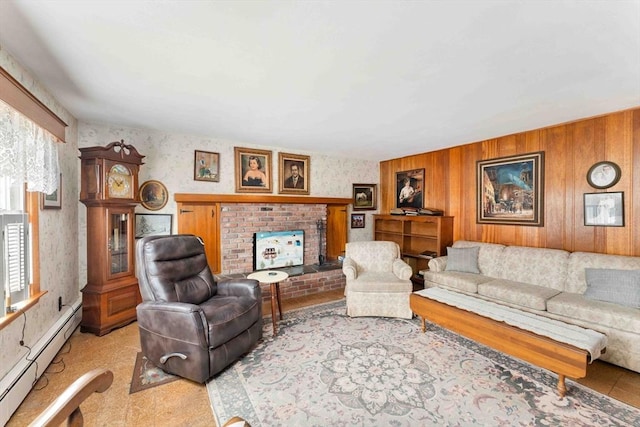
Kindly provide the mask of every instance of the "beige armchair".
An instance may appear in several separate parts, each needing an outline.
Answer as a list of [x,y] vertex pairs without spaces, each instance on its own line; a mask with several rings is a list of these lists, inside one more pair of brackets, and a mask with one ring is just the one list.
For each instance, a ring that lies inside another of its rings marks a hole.
[[409,319],[413,316],[409,303],[409,298],[412,291],[412,284],[410,280],[412,273],[411,267],[400,258],[400,248],[395,242],[379,241],[347,242],[345,257],[342,270],[346,277],[346,286],[345,290],[347,309],[347,315],[352,317],[367,316],[395,317]]

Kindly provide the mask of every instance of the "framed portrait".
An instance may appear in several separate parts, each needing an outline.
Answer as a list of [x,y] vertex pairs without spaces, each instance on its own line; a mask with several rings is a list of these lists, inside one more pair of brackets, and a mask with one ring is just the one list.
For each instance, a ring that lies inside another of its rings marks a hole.
[[396,208],[414,208],[418,209],[423,208],[424,175],[425,170],[423,169],[413,169],[415,170],[404,171],[396,173]]
[[139,192],[142,206],[147,209],[153,211],[162,209],[168,203],[168,192],[165,186],[160,181],[154,180],[150,180],[143,183],[140,187]]
[[377,184],[353,184],[353,211],[364,210],[373,210],[377,209]]
[[41,209],[61,209],[62,189],[62,173],[59,177],[58,187],[53,193],[47,194],[41,193]]
[[359,213],[352,213],[351,216],[351,228],[365,228],[365,214]]
[[219,182],[219,169],[220,165],[219,158],[219,153],[195,150],[194,165],[194,180],[199,181]]
[[584,193],[584,226],[603,226],[624,227],[624,197],[623,192],[603,192],[599,193]]
[[543,226],[543,202],[544,152],[535,152],[521,155],[478,161],[477,166],[477,223],[531,226]]
[[272,193],[272,175],[271,171],[272,153],[271,151],[234,147],[235,159],[235,174],[236,192],[261,192]]
[[141,214],[135,213],[135,237],[136,239],[148,236],[157,235],[172,235],[172,222],[173,214]]
[[621,168],[615,163],[607,161],[603,161],[595,164],[588,171],[586,179],[590,186],[597,189],[606,189],[611,187],[617,183],[621,176]]
[[308,156],[284,153],[279,153],[279,193],[284,194],[291,194],[310,195],[310,157]]

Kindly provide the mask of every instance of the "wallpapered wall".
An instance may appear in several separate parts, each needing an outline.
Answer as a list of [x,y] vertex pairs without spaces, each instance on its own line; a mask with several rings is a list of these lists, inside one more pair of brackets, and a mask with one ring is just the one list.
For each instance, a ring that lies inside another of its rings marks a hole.
[[[335,156],[268,146],[260,146],[246,142],[240,142],[211,137],[168,133],[159,131],[128,128],[96,123],[80,122],[79,127],[79,147],[104,146],[113,141],[120,140],[132,145],[145,157],[139,176],[140,184],[151,179],[160,181],[166,186],[169,193],[169,201],[165,207],[157,211],[149,211],[141,206],[136,207],[136,213],[164,213],[173,214],[173,230],[177,230],[176,204],[174,200],[174,193],[235,194],[235,170],[234,147],[252,148],[272,151],[272,163],[269,168],[273,173],[272,194],[278,194],[278,153],[283,152],[310,156],[310,196],[352,198],[352,183],[379,183],[379,167],[378,162],[340,157],[338,152]],[[193,177],[195,150],[220,153],[220,182],[195,181]],[[378,211],[358,211],[366,214],[365,229],[349,229],[348,241],[369,240],[373,238],[373,221],[372,214]],[[81,223],[79,245],[86,249],[85,229],[86,219],[86,210],[80,204],[79,219]],[[84,283],[86,279],[86,251],[80,250],[80,282]]]
[[[33,346],[60,317],[62,312],[58,311],[57,300],[60,295],[65,305],[69,306],[80,299],[78,275],[78,168],[77,121],[19,64],[0,45],[0,65],[42,102],[68,124],[66,132],[66,143],[58,145],[59,162],[62,175],[62,210],[41,210],[39,214],[40,260],[40,289],[47,292],[34,307],[28,310],[25,316],[15,321],[0,331],[0,378],[4,376],[15,364],[19,359],[28,353],[28,348],[19,346],[19,342],[22,338],[26,346]],[[40,372],[46,368],[41,366]],[[22,331],[24,325],[24,339]]]
[[[245,142],[230,141],[209,136],[182,135],[158,131],[119,127],[115,125],[79,122],[0,45],[0,65],[42,102],[68,124],[66,143],[59,146],[59,159],[62,175],[62,210],[40,210],[40,264],[41,290],[47,291],[38,304],[27,312],[25,318],[15,321],[0,331],[0,379],[29,351],[18,344],[22,338],[27,346],[33,346],[60,316],[57,305],[58,296],[62,296],[64,306],[70,306],[81,298],[80,289],[86,285],[86,208],[79,201],[79,147],[102,145],[121,139],[137,148],[146,158],[140,174],[140,182],[153,179],[163,182],[170,193],[170,200],[164,208],[154,213],[170,213],[175,215],[176,205],[172,197],[176,193],[202,193],[231,194],[235,192],[233,146],[273,150],[273,189],[277,195],[277,160],[279,151],[310,156],[311,196],[352,197],[352,183],[378,183],[379,169],[377,162],[343,158],[337,152],[335,156],[262,146]],[[194,153],[195,149],[220,153],[220,183],[193,181]],[[366,229],[350,230],[349,241],[372,239],[372,215],[376,211],[366,211]],[[138,206],[137,213],[150,212]]]

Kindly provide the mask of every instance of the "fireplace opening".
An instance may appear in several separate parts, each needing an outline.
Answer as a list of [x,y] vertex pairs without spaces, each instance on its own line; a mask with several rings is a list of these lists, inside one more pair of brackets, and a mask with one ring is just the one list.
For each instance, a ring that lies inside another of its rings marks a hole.
[[284,231],[263,231],[254,233],[253,256],[253,267],[254,271],[270,269],[278,269],[298,267],[304,265],[304,230],[286,230]]

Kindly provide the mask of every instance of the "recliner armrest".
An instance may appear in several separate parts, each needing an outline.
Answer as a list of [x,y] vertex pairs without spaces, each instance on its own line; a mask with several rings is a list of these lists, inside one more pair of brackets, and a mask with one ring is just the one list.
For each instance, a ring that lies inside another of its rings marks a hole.
[[182,341],[204,348],[208,348],[208,339],[207,322],[203,312],[198,305],[176,302],[143,302],[136,307],[139,328],[147,330],[155,334],[173,339],[179,338]]
[[237,279],[228,279],[217,282],[218,294],[226,296],[248,296],[260,301],[262,296],[259,282],[256,280],[244,278],[239,278]]
[[346,257],[343,260],[342,270],[345,275],[348,281],[349,280],[356,279],[357,277],[357,270],[356,263],[352,258]]
[[395,259],[392,265],[392,271],[399,279],[406,280],[410,279],[413,273],[412,268],[405,262],[399,258]]

